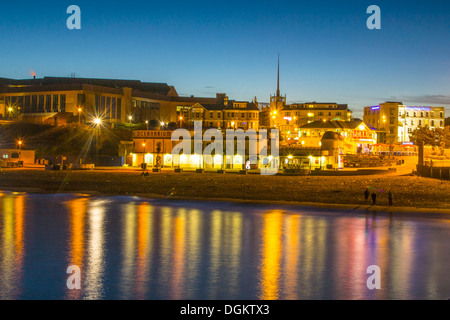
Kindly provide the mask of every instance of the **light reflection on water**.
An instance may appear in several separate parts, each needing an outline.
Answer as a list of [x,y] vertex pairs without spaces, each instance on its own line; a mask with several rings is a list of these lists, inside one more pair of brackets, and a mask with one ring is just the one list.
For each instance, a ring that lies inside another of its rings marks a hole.
[[[450,279],[447,275],[450,260],[448,243],[450,227],[448,218],[426,219],[368,212],[326,212],[318,210],[218,203],[170,202],[121,197],[88,197],[72,195],[37,195],[0,193],[0,299],[268,299],[446,299],[450,297]],[[366,268],[372,264],[381,267],[382,290],[368,291]],[[82,277],[82,290],[68,290],[66,268],[71,265],[80,266]]]

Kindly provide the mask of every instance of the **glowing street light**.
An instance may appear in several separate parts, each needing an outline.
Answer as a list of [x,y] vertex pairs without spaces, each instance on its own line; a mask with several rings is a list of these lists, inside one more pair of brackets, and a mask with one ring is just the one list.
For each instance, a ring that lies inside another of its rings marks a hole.
[[78,108],[79,123],[80,125],[81,123],[81,118],[82,108]]
[[18,159],[20,162],[21,154],[21,153],[23,142],[24,141],[20,140],[18,141],[19,149],[19,159]]
[[94,120],[94,124],[97,126],[101,125],[102,121],[100,118],[95,118]]

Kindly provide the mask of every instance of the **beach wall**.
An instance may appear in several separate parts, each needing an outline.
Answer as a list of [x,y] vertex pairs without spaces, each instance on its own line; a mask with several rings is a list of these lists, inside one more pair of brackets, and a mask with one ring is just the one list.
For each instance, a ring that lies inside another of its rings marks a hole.
[[417,166],[417,171],[420,176],[425,177],[440,179],[445,180],[450,180],[450,167],[435,167],[420,165]]

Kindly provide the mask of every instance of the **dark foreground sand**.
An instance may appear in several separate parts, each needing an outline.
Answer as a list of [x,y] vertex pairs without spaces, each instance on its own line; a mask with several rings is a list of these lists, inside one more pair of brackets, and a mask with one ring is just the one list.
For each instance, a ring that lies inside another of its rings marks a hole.
[[394,211],[410,211],[414,208],[450,209],[450,182],[414,176],[397,176],[385,175],[341,177],[301,176],[269,176],[207,173],[203,174],[189,173],[174,173],[152,174],[142,178],[140,172],[126,172],[76,171],[68,172],[48,171],[4,170],[0,175],[0,189],[34,192],[74,192],[97,193],[112,195],[131,195],[183,199],[222,199],[238,201],[272,202],[325,206],[363,208],[369,206],[372,202],[365,202],[363,193],[366,187],[376,188],[377,206],[385,208],[388,204],[387,191],[392,190]]

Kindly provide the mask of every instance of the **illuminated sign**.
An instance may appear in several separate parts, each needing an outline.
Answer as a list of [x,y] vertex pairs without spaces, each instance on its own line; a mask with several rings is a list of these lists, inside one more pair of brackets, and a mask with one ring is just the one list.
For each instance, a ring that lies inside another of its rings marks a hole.
[[380,106],[375,106],[370,109],[372,110],[379,110],[380,108]]
[[410,106],[406,106],[407,111],[408,110],[419,111],[431,111],[431,108],[429,107],[422,107]]
[[414,143],[412,142],[403,142],[403,145],[414,145]]
[[288,121],[292,121],[292,117],[284,117],[283,119]]

